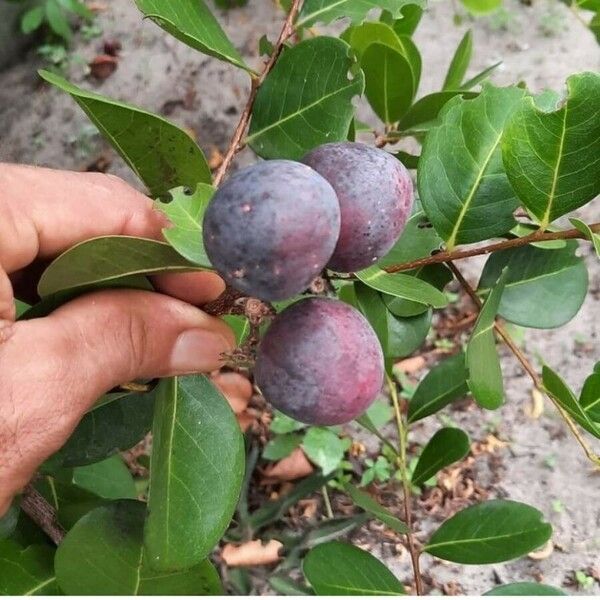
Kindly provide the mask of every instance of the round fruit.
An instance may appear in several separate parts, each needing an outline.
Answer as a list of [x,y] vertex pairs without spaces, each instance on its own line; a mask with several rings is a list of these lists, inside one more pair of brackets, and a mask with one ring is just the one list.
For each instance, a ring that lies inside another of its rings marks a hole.
[[353,272],[372,265],[389,251],[400,236],[412,209],[414,195],[412,182],[408,170],[394,157],[385,151],[359,143],[343,142],[323,145],[308,153],[302,161],[321,174],[335,189],[341,208],[341,230],[338,242],[332,257],[327,266],[333,270],[343,272]]
[[203,239],[208,257],[226,282],[243,293],[268,301],[287,299],[304,291],[325,266],[332,254],[339,235],[340,223],[340,209],[336,195],[330,184],[311,168],[303,164],[285,160],[273,160],[259,163],[236,173],[217,190],[204,216]]
[[378,339],[366,319],[354,308],[338,300],[311,297],[293,304],[276,317],[260,344],[254,373],[256,382],[267,401],[283,413],[305,423],[320,425],[330,425],[346,423],[363,413],[381,391],[384,374],[384,359]]

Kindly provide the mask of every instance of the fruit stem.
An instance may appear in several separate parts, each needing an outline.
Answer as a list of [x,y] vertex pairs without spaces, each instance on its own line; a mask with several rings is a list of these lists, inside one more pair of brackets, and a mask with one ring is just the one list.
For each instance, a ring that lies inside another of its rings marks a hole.
[[407,425],[404,420],[401,412],[396,383],[386,372],[386,379],[393,405],[398,434],[398,452],[397,457],[401,475],[404,504],[405,521],[409,530],[406,536],[407,544],[411,559],[414,576],[415,586],[417,595],[423,595],[423,587],[419,564],[419,553],[415,545],[412,530],[411,497],[411,487],[407,465],[407,440],[408,436]]
[[[494,324],[494,329],[514,355],[522,366],[525,371],[530,377],[536,389],[548,397],[558,411],[577,441],[581,446],[587,458],[597,466],[600,466],[600,456],[594,453],[581,434],[572,418],[546,389],[541,378],[527,357],[517,345],[504,327],[496,320]],[[482,306],[481,300],[477,295],[475,291],[467,281],[456,266],[450,261],[446,264],[451,270],[458,281],[466,292],[471,298],[479,310]]]

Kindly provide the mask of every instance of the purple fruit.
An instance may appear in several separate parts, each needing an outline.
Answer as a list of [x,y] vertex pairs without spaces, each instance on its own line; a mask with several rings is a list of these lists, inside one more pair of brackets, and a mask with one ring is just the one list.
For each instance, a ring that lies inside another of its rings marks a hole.
[[320,425],[330,425],[346,423],[363,413],[381,391],[384,374],[384,360],[379,341],[368,322],[359,312],[349,305],[333,299],[311,297],[293,304],[276,317],[260,344],[254,372],[255,380],[266,400],[283,413],[305,423]]
[[269,301],[286,299],[304,291],[325,266],[332,254],[339,235],[340,223],[340,208],[335,192],[328,182],[306,165],[286,160],[272,160],[261,162],[236,173],[217,190],[204,216],[203,240],[207,254],[214,266],[228,284],[245,294]]
[[408,170],[394,157],[385,151],[359,143],[343,142],[323,145],[310,152],[303,158],[304,162],[322,175],[335,189],[341,208],[341,230],[338,242],[332,257],[327,266],[333,270],[343,272],[353,272],[370,266],[387,254],[401,234],[412,209],[413,201],[413,186]]

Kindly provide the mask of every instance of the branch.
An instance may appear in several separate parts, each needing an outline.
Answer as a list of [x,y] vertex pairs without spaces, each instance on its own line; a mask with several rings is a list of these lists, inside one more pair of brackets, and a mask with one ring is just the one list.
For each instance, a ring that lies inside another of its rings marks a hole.
[[272,53],[263,70],[258,76],[254,75],[252,77],[251,88],[249,96],[222,163],[219,168],[214,180],[214,185],[219,187],[233,159],[242,146],[241,142],[247,128],[258,91],[264,81],[275,65],[283,49],[284,44],[289,37],[293,34],[294,29],[293,24],[300,9],[303,0],[293,0],[293,2]]
[[[451,261],[462,259],[479,255],[486,255],[497,251],[524,246],[534,242],[538,242],[555,240],[578,239],[587,239],[585,235],[576,228],[554,232],[545,232],[537,231],[529,235],[517,238],[510,239],[480,247],[461,250],[445,251],[441,251],[429,256],[418,259],[408,262],[387,267],[384,270],[390,273],[405,271],[421,267],[432,264],[447,263]],[[600,223],[595,223],[589,226],[594,233],[600,233]]]
[[[517,359],[531,379],[537,389],[548,397],[554,405],[578,442],[581,446],[588,459],[600,467],[600,456],[594,453],[581,434],[572,418],[570,416],[546,389],[541,378],[534,367],[523,352],[516,344],[504,327],[496,320],[493,327],[498,334]],[[482,305],[481,300],[459,270],[451,261],[446,264],[451,270],[461,285],[479,309]]]
[[21,502],[21,508],[32,520],[35,524],[39,526],[55,545],[59,545],[63,539],[66,533],[62,526],[58,522],[56,512],[54,509],[38,491],[30,484],[24,490]]

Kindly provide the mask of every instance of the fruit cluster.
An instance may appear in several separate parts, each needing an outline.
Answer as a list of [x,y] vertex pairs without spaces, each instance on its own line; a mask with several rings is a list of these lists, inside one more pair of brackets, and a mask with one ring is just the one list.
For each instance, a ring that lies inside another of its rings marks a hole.
[[[204,244],[211,262],[229,285],[246,294],[268,301],[286,300],[305,291],[324,268],[339,272],[354,272],[372,265],[389,251],[401,234],[412,208],[413,190],[409,173],[401,163],[387,152],[358,143],[343,142],[323,145],[308,153],[301,163],[284,160],[264,161],[236,173],[218,189],[206,211],[203,228]],[[266,399],[283,412],[303,422],[324,425],[348,422],[363,412],[379,393],[383,379],[383,356],[377,337],[364,317],[352,307],[337,300],[310,296],[295,303],[276,317],[259,346],[255,370],[255,379]]]

